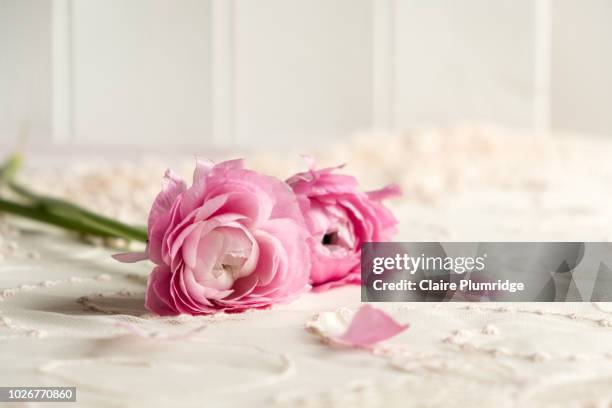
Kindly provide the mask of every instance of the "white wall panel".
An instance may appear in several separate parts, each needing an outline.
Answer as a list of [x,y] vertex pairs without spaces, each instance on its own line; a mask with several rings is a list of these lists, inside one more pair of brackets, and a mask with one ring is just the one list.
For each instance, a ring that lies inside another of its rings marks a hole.
[[50,4],[46,1],[30,0],[0,0],[0,146],[1,150],[14,148],[20,133],[27,134],[30,143],[46,142],[51,136],[51,36]]
[[258,0],[235,0],[234,104],[236,144],[256,145],[262,143],[273,145],[319,143],[371,125],[372,117],[372,5],[370,0]]
[[320,144],[370,127],[403,129],[423,125],[443,125],[466,121],[491,122],[518,128],[553,129],[612,134],[612,1],[606,0],[79,0],[0,0],[0,147],[12,148],[19,133],[25,132],[36,146],[55,144],[185,148],[219,146],[274,146]]
[[472,120],[493,122],[525,128],[531,128],[534,122],[535,23],[535,0],[395,0],[395,123],[398,128],[434,124],[446,124]]
[[205,145],[211,142],[211,109],[210,2],[199,0],[80,0],[72,2],[72,106],[74,139],[80,143],[153,146],[162,144],[170,146]]
[[552,24],[551,101],[552,128],[573,131],[584,131],[612,135],[612,1],[606,0],[554,0]]

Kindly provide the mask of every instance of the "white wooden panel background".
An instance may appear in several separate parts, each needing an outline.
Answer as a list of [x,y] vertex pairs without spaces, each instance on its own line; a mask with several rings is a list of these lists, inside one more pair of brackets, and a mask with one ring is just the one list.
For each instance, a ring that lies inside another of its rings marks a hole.
[[612,0],[554,0],[552,19],[553,32],[551,52],[551,107],[552,125],[557,128],[582,130],[595,133],[612,134]]
[[312,143],[322,142],[332,137],[371,126],[372,117],[372,0],[236,0],[234,8],[235,140],[239,145],[256,143],[266,138],[280,144],[290,143],[292,138],[308,140]]
[[52,114],[51,41],[51,5],[48,1],[26,0],[0,0],[0,148],[7,141],[14,141],[20,133],[28,132],[33,141],[40,142],[51,138]]
[[396,35],[395,70],[396,74],[395,123],[399,128],[436,123],[444,125],[461,121],[484,120],[503,123],[510,126],[532,127],[536,116],[533,106],[535,93],[535,46],[537,34],[537,26],[535,18],[535,3],[530,0],[468,0],[456,1],[434,0],[397,1],[395,16]]
[[85,143],[105,143],[119,145],[139,144],[143,142],[159,145],[169,142],[179,145],[207,138],[211,132],[211,89],[210,2],[195,0],[170,1],[166,0],[77,0],[71,4],[72,118],[72,130],[77,141]]
[[0,148],[11,148],[21,131],[39,146],[104,146],[182,149],[190,148],[307,145],[347,137],[354,132],[375,129],[404,129],[417,126],[479,121],[541,131],[552,129],[612,134],[612,4],[608,0],[259,0],[0,0]]

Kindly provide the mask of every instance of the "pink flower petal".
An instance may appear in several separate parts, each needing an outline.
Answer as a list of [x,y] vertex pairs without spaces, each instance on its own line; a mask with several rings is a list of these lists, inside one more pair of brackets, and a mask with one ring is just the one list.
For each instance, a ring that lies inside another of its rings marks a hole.
[[358,190],[358,180],[354,177],[346,174],[334,173],[343,166],[331,167],[315,170],[312,158],[306,158],[309,169],[305,172],[299,173],[289,178],[287,182],[297,196],[298,202],[312,239],[311,246],[311,261],[310,283],[315,287],[323,285],[322,289],[358,282],[354,277],[347,278],[360,263],[360,244],[364,242],[384,242],[389,240],[396,231],[397,221],[390,210],[383,205],[382,200],[400,195],[401,191],[397,185],[392,184],[381,189],[365,193]]
[[398,323],[388,314],[384,311],[366,304],[359,309],[353,318],[346,332],[340,336],[333,339],[339,343],[350,346],[368,348],[381,341],[386,340],[406,330],[410,326],[407,324],[403,325]]
[[203,182],[214,167],[214,163],[209,160],[201,158],[196,158],[196,167],[193,174],[193,180],[192,184],[198,184]]
[[179,313],[173,305],[173,301],[170,292],[169,282],[171,275],[169,268],[165,266],[157,266],[152,272],[149,277],[146,295],[145,296],[145,307],[149,310],[157,314],[163,316],[176,315]]
[[198,159],[190,188],[172,172],[167,172],[162,189],[151,209],[148,232],[149,240],[145,254],[118,255],[117,259],[133,262],[148,257],[157,266],[150,276],[145,301],[147,309],[161,315],[174,315],[184,313],[195,315],[222,312],[240,312],[253,308],[266,308],[292,299],[310,287],[308,283],[310,268],[309,235],[297,197],[291,188],[279,179],[246,169],[242,160],[232,160],[217,164]]
[[116,254],[111,255],[113,259],[123,263],[133,263],[149,259],[148,253],[144,252],[129,252]]
[[323,292],[328,290],[346,285],[359,285],[361,282],[361,273],[359,269],[354,272],[352,272],[342,278],[337,280],[333,280],[325,283],[320,284],[314,287],[312,291],[316,293]]
[[228,160],[220,163],[214,166],[214,170],[222,172],[230,170],[240,170],[244,168],[244,160],[242,159],[231,159],[233,160]]
[[162,182],[162,191],[157,195],[151,208],[148,220],[148,226],[149,232],[155,223],[161,216],[169,211],[177,197],[186,190],[186,184],[181,178],[169,169],[166,172]]
[[400,197],[402,195],[402,191],[399,185],[395,184],[390,184],[380,189],[372,191],[366,192],[366,193],[371,200],[377,201],[381,201],[385,199],[392,198]]

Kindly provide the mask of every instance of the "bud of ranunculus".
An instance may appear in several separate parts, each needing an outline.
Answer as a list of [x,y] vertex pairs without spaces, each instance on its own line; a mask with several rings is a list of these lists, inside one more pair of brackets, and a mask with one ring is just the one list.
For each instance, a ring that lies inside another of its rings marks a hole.
[[397,185],[390,185],[380,190],[369,192],[358,192],[358,182],[354,177],[333,172],[343,166],[315,170],[312,166],[308,171],[294,175],[286,181],[297,195],[308,228],[311,235],[311,263],[310,282],[318,291],[345,284],[360,282],[360,245],[364,242],[373,242],[388,241],[396,231],[397,221],[391,212],[382,205],[381,201],[387,198],[401,196],[401,191]]

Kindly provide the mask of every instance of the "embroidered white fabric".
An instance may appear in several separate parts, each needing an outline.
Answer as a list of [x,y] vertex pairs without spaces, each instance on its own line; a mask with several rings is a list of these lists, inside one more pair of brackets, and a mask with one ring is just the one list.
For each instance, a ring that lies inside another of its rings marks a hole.
[[[503,407],[612,406],[612,303],[439,304],[376,304],[412,327],[372,352],[333,348],[322,341],[328,322],[343,322],[359,305],[359,287],[346,287],[323,293],[307,294],[292,304],[235,315],[155,317],[142,308],[149,264],[120,264],[109,258],[112,250],[83,243],[56,231],[6,217],[0,222],[0,386],[76,385],[78,406],[201,406],[426,407],[480,406]],[[371,136],[315,153],[323,165],[348,162],[346,171],[356,174],[368,188],[396,180],[404,187],[406,197],[390,204],[400,220],[399,240],[514,241],[612,240],[612,142],[598,139],[530,137],[493,128],[463,127],[451,129],[434,129],[387,137]],[[187,176],[193,159],[157,157],[132,163],[118,159],[94,162],[77,159],[60,165],[45,159],[27,168],[23,179],[40,190],[78,200],[95,209],[133,221],[143,221],[167,160]],[[245,155],[252,166],[283,177],[302,166],[299,156],[253,153]]]

